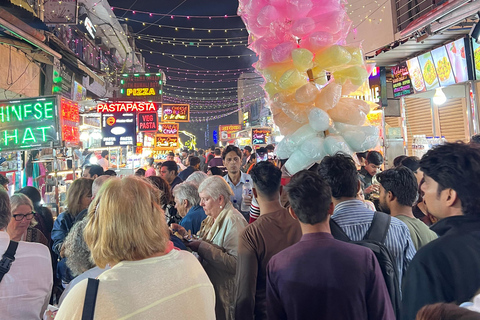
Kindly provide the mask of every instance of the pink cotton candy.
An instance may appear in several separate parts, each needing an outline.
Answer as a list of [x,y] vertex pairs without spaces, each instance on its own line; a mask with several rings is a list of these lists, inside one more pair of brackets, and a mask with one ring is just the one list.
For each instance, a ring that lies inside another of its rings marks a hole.
[[304,17],[310,12],[313,6],[313,4],[311,0],[287,0],[287,10],[288,18],[292,20],[293,20]]
[[296,49],[296,44],[292,42],[287,42],[279,45],[275,47],[272,51],[272,60],[275,62],[280,63],[285,62],[291,60],[291,56],[292,50]]
[[273,22],[280,19],[280,17],[279,13],[275,7],[271,5],[266,5],[265,7],[261,9],[257,17],[257,21],[259,25],[264,26],[268,26]]

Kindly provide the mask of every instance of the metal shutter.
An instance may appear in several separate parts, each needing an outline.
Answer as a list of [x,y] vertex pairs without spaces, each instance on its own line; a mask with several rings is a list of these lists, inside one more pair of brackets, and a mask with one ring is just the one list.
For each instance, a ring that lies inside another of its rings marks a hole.
[[449,99],[445,104],[438,107],[439,113],[440,123],[440,127],[441,135],[445,137],[448,142],[454,142],[459,140],[464,141],[468,141],[468,129],[466,125],[466,115],[465,100],[461,98],[457,99]]
[[405,114],[405,118],[407,133],[407,139],[406,143],[408,155],[412,155],[412,144],[414,135],[420,135],[433,136],[433,127],[432,114],[431,101],[430,99],[414,98],[404,98]]

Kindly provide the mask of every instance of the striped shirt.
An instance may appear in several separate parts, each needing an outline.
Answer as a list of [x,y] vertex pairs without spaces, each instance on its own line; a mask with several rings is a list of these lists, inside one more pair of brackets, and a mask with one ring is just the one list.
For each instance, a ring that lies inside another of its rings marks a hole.
[[[366,208],[363,202],[359,200],[347,200],[336,205],[332,218],[342,229],[352,241],[361,241],[370,227],[374,214],[374,212]],[[400,283],[403,275],[416,252],[415,248],[411,239],[409,229],[403,222],[392,216],[390,227],[384,244],[390,252],[397,267]]]

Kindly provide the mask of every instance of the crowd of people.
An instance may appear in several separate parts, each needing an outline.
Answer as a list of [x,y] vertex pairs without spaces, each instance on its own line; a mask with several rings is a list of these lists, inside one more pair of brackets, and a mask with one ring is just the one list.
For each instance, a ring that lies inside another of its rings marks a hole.
[[[340,153],[325,157],[321,162],[290,176],[283,164],[272,157],[273,145],[255,150],[247,146],[242,150],[233,145],[209,150],[186,150],[177,155],[171,152],[163,163],[150,158],[143,169],[122,178],[101,165],[85,166],[82,178],[73,181],[67,193],[67,209],[54,219],[51,212],[41,205],[41,194],[35,187],[25,187],[9,197],[5,190],[0,190],[0,251],[4,253],[0,265],[0,319],[164,319],[177,318],[233,320],[259,319],[400,319],[404,320],[457,319],[480,319],[480,145],[457,142],[435,147],[422,158],[402,156],[395,159],[393,168],[384,168],[383,157],[377,150],[353,156]],[[251,196],[244,193],[244,185],[253,185]]]

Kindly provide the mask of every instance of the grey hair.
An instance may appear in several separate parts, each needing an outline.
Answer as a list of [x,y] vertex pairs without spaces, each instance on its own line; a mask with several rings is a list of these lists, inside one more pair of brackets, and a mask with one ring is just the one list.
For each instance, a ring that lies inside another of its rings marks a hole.
[[224,197],[226,203],[230,202],[230,197],[234,195],[234,194],[231,188],[224,178],[219,176],[210,176],[205,180],[201,183],[198,189],[199,193],[203,192],[207,194],[215,200],[218,200],[220,196]]
[[197,188],[198,188],[201,183],[206,179],[208,178],[208,175],[205,173],[201,171],[195,171],[184,181],[189,182],[191,182],[195,184]]
[[188,201],[188,205],[192,207],[200,204],[200,197],[198,191],[198,187],[194,184],[196,183],[186,181],[177,185],[173,190],[173,193],[174,197],[178,198],[179,201],[183,202],[183,200],[187,200]]
[[12,213],[16,211],[19,206],[24,205],[28,205],[33,211],[33,204],[31,200],[26,195],[19,193],[15,193],[10,197],[11,211]]
[[65,255],[67,258],[66,262],[68,267],[72,272],[73,276],[77,276],[92,268],[96,266],[91,255],[90,249],[88,247],[84,239],[83,234],[84,229],[88,222],[88,218],[84,218],[84,219],[74,224],[72,228],[65,239],[64,243],[65,251]]

